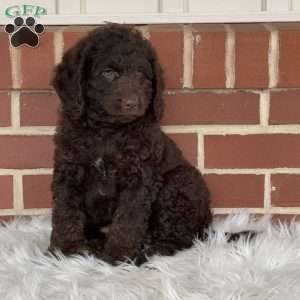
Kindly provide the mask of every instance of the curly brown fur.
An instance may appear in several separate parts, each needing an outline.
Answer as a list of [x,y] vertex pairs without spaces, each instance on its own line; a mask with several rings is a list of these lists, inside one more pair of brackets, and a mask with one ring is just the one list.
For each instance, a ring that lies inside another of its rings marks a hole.
[[[87,252],[112,263],[129,258],[140,264],[153,254],[172,255],[176,251],[190,247],[195,236],[203,237],[204,232],[211,222],[211,216],[208,190],[199,171],[186,161],[178,147],[161,129],[159,123],[163,110],[162,92],[164,87],[161,69],[155,52],[148,41],[135,29],[122,25],[113,24],[100,27],[92,32],[66,53],[57,68],[53,83],[62,103],[62,111],[55,138],[56,145],[54,171],[52,187],[53,197],[53,208],[51,244],[49,250],[59,249],[66,255]],[[105,226],[109,227],[107,231],[103,230]]]

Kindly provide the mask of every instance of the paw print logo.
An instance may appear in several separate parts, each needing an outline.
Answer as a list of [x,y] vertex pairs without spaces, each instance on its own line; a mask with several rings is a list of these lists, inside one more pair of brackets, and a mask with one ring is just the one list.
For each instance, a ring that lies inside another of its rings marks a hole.
[[10,42],[13,47],[18,47],[23,44],[27,45],[31,47],[37,47],[39,43],[39,35],[37,34],[40,34],[44,32],[44,26],[41,24],[35,24],[36,22],[34,18],[32,17],[27,17],[25,21],[22,17],[16,17],[14,20],[14,24],[8,24],[5,26],[5,30],[9,35],[10,33]]

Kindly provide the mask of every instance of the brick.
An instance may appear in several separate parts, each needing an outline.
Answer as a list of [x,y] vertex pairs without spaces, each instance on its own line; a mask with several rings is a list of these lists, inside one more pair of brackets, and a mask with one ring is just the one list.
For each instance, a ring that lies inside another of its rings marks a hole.
[[194,54],[193,58],[194,62],[193,69],[193,87],[198,88],[225,88],[225,55],[226,33],[224,26],[218,25],[197,25],[193,27],[193,40]]
[[12,87],[12,74],[10,62],[9,41],[9,37],[7,33],[5,32],[0,32],[0,55],[1,61],[0,82],[0,89],[7,89]]
[[278,87],[300,87],[300,53],[299,49],[300,45],[300,29],[294,29],[292,28],[288,30],[279,30],[279,78]]
[[174,134],[168,134],[169,137],[176,143],[179,148],[183,153],[184,156],[192,165],[197,166],[197,135],[195,134],[189,134],[191,133],[185,134],[178,133]]
[[24,175],[23,178],[23,184],[24,206],[25,209],[30,208],[51,208],[51,202],[52,196],[51,191],[51,187],[52,175]]
[[0,126],[4,127],[12,125],[11,124],[11,109],[10,94],[8,93],[0,93]]
[[1,177],[0,175],[0,209],[9,209],[13,208],[13,176],[7,176],[2,175]]
[[68,50],[69,48],[73,46],[82,38],[87,35],[87,32],[85,31],[75,32],[71,32],[67,31],[63,33],[64,39],[64,51]]
[[165,98],[165,109],[164,116],[162,120],[162,125],[209,124],[257,124],[260,122],[259,111],[259,95],[257,94],[245,92],[221,93],[201,92],[197,92],[195,93],[181,93],[166,95]]
[[209,174],[204,176],[211,194],[212,207],[225,208],[253,207],[257,208],[259,207],[263,207],[264,203],[264,176],[260,175],[249,175],[241,174],[235,175],[227,174],[221,175],[213,174]]
[[272,205],[282,207],[300,207],[300,174],[273,174],[271,177],[271,184],[272,188],[271,197]]
[[268,61],[269,41],[270,33],[261,25],[234,25],[235,35],[235,87],[240,88],[259,88],[268,87]]
[[159,60],[161,64],[164,71],[166,83],[166,88],[178,88],[182,86],[183,78],[183,32],[181,28],[177,26],[162,26],[158,27],[153,25],[149,30],[150,34],[150,41],[154,47],[157,52]]
[[58,116],[59,103],[60,103],[59,99],[56,94],[51,92],[45,93],[22,93],[20,99],[20,111],[21,115],[20,118],[21,126],[47,126],[56,125]]
[[252,135],[233,135],[219,136],[213,135],[204,137],[205,153],[205,167],[210,168],[277,168],[286,167],[295,168],[300,167],[300,135],[294,134],[256,134]]
[[54,53],[53,36],[53,32],[45,32],[40,38],[40,43],[37,48],[23,47],[21,49],[21,59],[22,81],[22,88],[31,89],[46,89],[50,87],[50,82],[52,75],[54,64]]
[[43,168],[48,168],[52,167],[53,163],[53,159],[54,145],[52,140],[52,136],[8,136],[2,135],[0,138],[0,168],[7,168],[9,169],[13,168],[20,169]]
[[287,91],[271,92],[270,95],[270,105],[269,124],[300,124],[300,90],[291,90]]

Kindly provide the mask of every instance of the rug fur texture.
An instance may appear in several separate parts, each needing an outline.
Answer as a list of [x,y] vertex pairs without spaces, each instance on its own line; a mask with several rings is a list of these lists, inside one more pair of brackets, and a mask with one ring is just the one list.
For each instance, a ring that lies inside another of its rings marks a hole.
[[[49,216],[35,217],[31,220],[21,218],[0,227],[0,300],[7,300],[55,300],[94,300],[98,299],[129,300],[207,300],[211,299],[242,300],[272,300],[300,300],[300,221],[295,221],[288,225],[279,223],[271,225],[270,218],[252,219],[247,214],[231,215],[214,223],[214,232],[210,232],[208,241],[202,242],[196,239],[192,248],[178,253],[172,257],[155,256],[139,268],[130,263],[124,263],[116,267],[111,266],[91,256],[67,258],[60,254],[60,260],[42,255],[49,243],[51,224]],[[243,239],[233,243],[227,243],[223,232],[229,231],[234,232],[246,229],[258,230],[260,233],[251,241]]]

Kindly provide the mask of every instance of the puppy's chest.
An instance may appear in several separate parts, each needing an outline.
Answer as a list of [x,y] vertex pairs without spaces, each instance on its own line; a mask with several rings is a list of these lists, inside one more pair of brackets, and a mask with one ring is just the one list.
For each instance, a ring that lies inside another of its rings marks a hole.
[[[112,214],[115,208],[117,199],[117,170],[114,166],[109,160],[105,161],[103,157],[99,157],[90,167],[86,181],[86,192],[85,203],[86,209],[90,216],[96,220],[100,218],[103,222],[109,221]],[[107,220],[104,218],[108,218]]]
[[130,183],[135,181],[137,177],[138,169],[142,168],[142,164],[134,153],[129,153],[124,147],[122,151],[111,144],[110,146],[105,149],[102,145],[99,152],[95,156],[89,167],[88,175],[86,179],[86,202],[85,200],[86,207],[90,215],[94,215],[97,211],[105,212],[110,206],[110,211],[109,215],[113,212],[113,208],[116,203],[120,190],[126,187],[126,185],[130,180]]
[[95,150],[93,158],[93,164],[102,170],[106,170],[108,173],[113,167],[119,171],[126,169],[132,164],[137,165],[141,165],[150,159],[151,153],[151,146],[148,141],[136,138],[137,139],[124,139],[124,137],[120,136],[119,139],[115,138],[104,142],[101,142],[95,145]]
[[107,186],[116,185],[123,181],[124,177],[130,176],[139,172],[143,169],[148,160],[150,156],[148,149],[143,145],[134,142],[130,143],[120,143],[113,141],[103,144],[99,145],[95,150],[91,163],[92,167],[96,173],[98,182],[104,182]]

